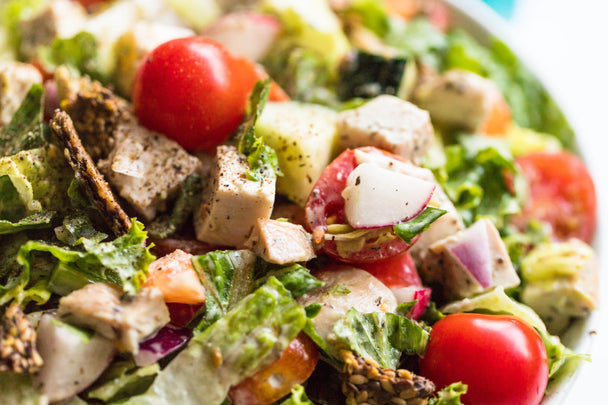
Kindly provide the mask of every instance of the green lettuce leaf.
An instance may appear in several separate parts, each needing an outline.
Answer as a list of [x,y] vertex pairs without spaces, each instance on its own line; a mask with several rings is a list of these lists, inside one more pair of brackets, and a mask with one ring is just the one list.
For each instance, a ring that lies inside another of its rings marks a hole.
[[[515,166],[512,158],[506,146],[502,143],[479,136],[461,137],[459,144],[449,146],[445,148],[447,161],[443,172],[439,173],[438,177],[444,189],[458,210],[467,226],[482,218],[488,218],[492,220],[500,231],[505,225],[505,218],[520,211],[524,193],[524,180]],[[511,176],[514,187],[509,184],[505,176]]]
[[429,227],[433,222],[446,213],[446,211],[441,209],[430,206],[426,206],[422,213],[410,220],[393,226],[394,233],[410,245],[413,238],[429,228]]
[[308,398],[306,394],[303,386],[298,384],[292,388],[290,397],[280,403],[280,405],[314,405],[314,403]]
[[60,211],[69,206],[67,192],[69,185],[73,178],[73,172],[67,165],[59,148],[53,145],[49,145],[40,148],[22,151],[10,156],[0,157],[0,188],[3,192],[0,196],[0,218],[15,222],[32,213],[44,211]]
[[74,247],[63,247],[39,241],[31,240],[27,242],[20,248],[17,260],[23,266],[22,275],[22,282],[27,284],[32,267],[35,263],[33,253],[42,252],[48,253],[56,259],[57,264],[53,272],[53,277],[65,277],[65,273],[72,273],[79,278],[72,278],[72,285],[73,289],[79,288],[88,283],[103,281],[120,285],[126,293],[134,294],[138,291],[145,280],[149,265],[155,258],[151,253],[145,243],[147,236],[142,224],[133,220],[131,229],[124,235],[110,242],[99,243],[94,239],[80,238],[80,243]]
[[462,405],[461,396],[465,394],[468,388],[466,384],[462,384],[461,382],[457,382],[449,385],[437,392],[435,396],[429,400],[429,405]]
[[260,285],[266,282],[271,277],[275,277],[291,292],[293,297],[297,298],[325,284],[310,274],[310,270],[298,264],[292,264],[294,265],[271,271],[264,277],[256,281],[256,285]]
[[97,80],[104,82],[106,78],[103,72],[99,58],[98,51],[98,42],[94,35],[88,32],[82,31],[70,38],[58,38],[54,39],[50,46],[40,50],[39,55],[41,61],[46,68],[51,71],[55,70],[59,65],[64,65],[73,71],[75,75],[85,74]]
[[270,83],[270,79],[263,81],[258,81],[255,85],[250,96],[248,104],[248,113],[237,132],[237,139],[239,139],[238,148],[239,152],[247,156],[248,161],[250,168],[247,173],[248,179],[256,181],[260,181],[265,177],[283,176],[279,168],[278,158],[274,149],[265,144],[262,137],[255,136],[255,124],[258,118],[261,114],[268,99]]
[[200,175],[196,174],[192,174],[185,179],[182,187],[169,216],[158,218],[148,226],[148,231],[151,236],[160,238],[164,238],[175,233],[183,227],[187,222],[199,201],[203,185]]
[[92,388],[88,390],[86,397],[92,399],[97,399],[106,403],[113,402],[128,398],[132,396],[142,394],[149,388],[160,369],[157,363],[142,368],[135,366],[134,361],[125,360],[114,363],[101,375]]
[[413,354],[422,354],[426,348],[429,336],[428,332],[422,328],[416,323],[402,316],[390,313],[378,312],[363,314],[352,307],[344,317],[335,324],[333,333],[328,339],[329,347],[334,356],[342,349],[348,349],[365,358],[373,360],[385,368],[397,369],[402,353]]
[[237,250],[235,251],[214,251],[206,254],[193,257],[192,262],[206,291],[206,310],[203,318],[197,327],[197,331],[202,331],[215,322],[251,291],[253,283],[256,257],[254,253],[248,250]]
[[439,69],[442,62],[441,57],[449,45],[445,34],[443,33],[425,18],[419,18],[413,19],[407,23],[400,19],[389,19],[389,28],[384,37],[384,41],[389,45],[399,50],[404,57],[410,57],[422,61],[422,63],[433,66]]
[[1,4],[0,13],[0,20],[7,33],[8,39],[8,44],[11,46],[13,53],[18,54],[22,35],[19,29],[19,22],[32,16],[41,9],[46,4],[46,0],[10,0],[4,2]]
[[42,123],[44,90],[42,85],[38,84],[34,84],[29,90],[17,111],[16,111],[8,125],[0,130],[0,155],[6,156],[15,154],[22,151],[41,147],[46,144]]
[[12,222],[7,220],[0,220],[0,234],[8,234],[20,232],[29,229],[39,229],[51,227],[51,221],[55,216],[55,212],[43,212],[41,213],[35,213],[20,219],[16,222]]
[[164,404],[197,405],[202,403],[211,405],[220,404],[224,401],[230,387],[256,372],[278,358],[283,351],[302,329],[306,321],[306,316],[303,307],[296,303],[289,292],[278,280],[271,278],[268,282],[241,300],[226,314],[203,332],[193,337],[185,349],[178,354],[159,374],[149,390],[143,395],[131,398],[126,404]]
[[32,376],[28,374],[19,374],[11,372],[0,372],[0,391],[2,394],[0,401],[3,404],[36,405],[40,405],[48,402],[47,398],[33,386]]

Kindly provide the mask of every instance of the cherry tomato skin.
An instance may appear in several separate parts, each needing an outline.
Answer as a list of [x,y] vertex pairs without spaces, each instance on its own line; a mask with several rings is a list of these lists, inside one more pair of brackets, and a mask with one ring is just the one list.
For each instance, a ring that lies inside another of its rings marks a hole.
[[228,395],[234,405],[264,405],[273,403],[289,393],[293,386],[302,383],[308,379],[317,365],[319,354],[317,347],[306,334],[300,333],[283,352],[280,358],[266,367],[231,388]]
[[187,150],[204,149],[211,148],[224,141],[235,131],[243,118],[249,93],[258,76],[252,63],[242,59],[232,57],[222,45],[202,37],[191,37],[171,40],[155,48],[142,62],[136,75],[132,96],[136,114],[141,123],[150,129],[161,133],[176,141]]
[[412,286],[422,286],[422,283],[412,258],[408,251],[404,253],[374,262],[368,263],[359,263],[358,267],[368,272],[377,278],[389,288],[398,288]]
[[[341,194],[346,186],[347,178],[357,165],[354,150],[349,149],[343,152],[326,167],[317,181],[307,201],[305,208],[306,225],[314,236],[327,230],[328,223],[347,224],[344,208],[344,199]],[[338,251],[336,242],[326,239],[323,244],[323,250],[329,255],[341,261],[355,264],[373,262],[400,254],[409,249],[410,245],[395,235],[395,238],[375,247],[371,242],[367,241],[362,249],[347,256],[341,255]],[[399,156],[371,147],[364,147],[358,149],[368,152],[376,150],[392,158],[402,160]],[[417,235],[414,240],[418,239]]]
[[468,391],[463,397],[463,403],[467,405],[537,405],[542,400],[548,379],[548,364],[546,351],[541,338],[535,330],[522,320],[511,316],[460,313],[447,316],[433,325],[425,356],[419,361],[421,374],[434,382],[439,389],[458,381],[468,385]]
[[540,152],[519,157],[516,162],[523,172],[529,183],[529,198],[522,212],[521,216],[515,219],[516,224],[525,225],[529,219],[541,219],[550,224],[556,239],[563,240],[575,237],[587,242],[592,240],[597,224],[597,199],[593,180],[584,163],[576,156],[568,152]]

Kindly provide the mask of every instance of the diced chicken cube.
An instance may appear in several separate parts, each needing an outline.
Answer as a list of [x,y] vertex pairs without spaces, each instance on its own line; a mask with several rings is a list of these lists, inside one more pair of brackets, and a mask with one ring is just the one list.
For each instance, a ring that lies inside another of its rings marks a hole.
[[155,288],[144,288],[137,294],[121,301],[122,291],[108,284],[102,283],[94,283],[77,290],[62,298],[59,303],[58,316],[66,322],[79,326],[89,328],[114,341],[115,346],[122,351],[138,353],[138,343],[170,321],[169,313],[162,292]]
[[258,61],[262,59],[272,47],[281,30],[281,24],[277,19],[271,16],[251,11],[242,11],[224,15],[203,31],[202,35],[222,44],[226,47],[231,54],[245,57],[254,61]]
[[339,114],[337,124],[339,137],[338,142],[340,150],[365,146],[375,146],[404,157],[415,163],[419,163],[431,144],[434,135],[433,130],[428,112],[422,110],[410,103],[390,95],[382,95],[355,109],[345,111]]
[[114,146],[107,158],[97,164],[107,178],[109,183],[117,189],[120,195],[132,204],[136,210],[148,220],[153,219],[159,211],[163,211],[166,207],[166,202],[172,198],[179,190],[186,177],[196,172],[200,166],[200,160],[189,154],[175,142],[160,134],[154,133],[135,123],[127,121],[118,127]]
[[507,288],[519,285],[520,281],[511,261],[506,248],[494,224],[489,219],[481,219],[465,230],[440,240],[431,245],[420,269],[420,275],[425,283],[442,287],[444,297],[449,300],[471,296],[497,286]]
[[444,127],[464,129],[473,132],[497,134],[503,133],[510,122],[511,118],[510,110],[500,90],[495,83],[472,72],[453,69],[441,75],[430,75],[414,90],[413,101],[421,108],[429,111],[433,123]]
[[195,227],[197,239],[214,245],[242,247],[251,234],[259,218],[269,218],[272,211],[275,195],[276,178],[272,177],[264,177],[260,182],[247,179],[247,171],[249,167],[245,156],[241,154],[233,146],[219,146],[217,150],[216,163],[209,189],[205,193],[204,200],[195,216]]
[[332,333],[335,323],[345,315],[350,308],[356,308],[360,313],[383,312],[394,312],[397,306],[397,302],[391,290],[380,281],[369,273],[363,270],[348,266],[343,266],[314,274],[319,279],[326,284],[298,298],[298,302],[304,306],[314,303],[321,303],[321,309],[318,315],[312,321],[316,332],[325,339]]
[[122,35],[118,39],[114,48],[117,63],[115,76],[118,90],[121,94],[128,96],[130,95],[137,69],[143,57],[159,45],[173,39],[191,36],[195,35],[194,31],[187,28],[144,21],[139,21],[135,25]]
[[246,243],[246,246],[251,248],[256,254],[268,262],[278,264],[285,264],[308,261],[315,257],[314,247],[312,241],[312,235],[307,232],[301,225],[297,225],[290,222],[261,218],[258,220],[251,236]]
[[42,77],[38,70],[32,65],[18,62],[0,62],[0,129],[8,124],[20,105],[32,85],[42,83]]
[[43,8],[37,13],[30,18],[24,20],[19,24],[19,28],[21,36],[20,49],[20,53],[28,59],[32,59],[36,57],[40,46],[45,46],[49,45],[57,38],[68,38],[73,36],[84,29],[87,15],[85,10],[78,2],[67,0],[48,0]]

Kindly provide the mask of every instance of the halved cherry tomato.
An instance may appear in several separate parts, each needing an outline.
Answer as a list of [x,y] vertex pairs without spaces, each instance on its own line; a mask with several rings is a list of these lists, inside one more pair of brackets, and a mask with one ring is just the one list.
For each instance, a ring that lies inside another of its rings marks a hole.
[[[306,204],[305,211],[306,225],[316,239],[327,231],[327,224],[347,224],[344,208],[344,199],[341,194],[345,187],[348,177],[357,165],[354,150],[346,150],[330,163],[324,170],[315,184]],[[344,262],[353,263],[373,262],[397,255],[407,250],[411,246],[394,234],[387,241],[379,241],[372,239],[366,240],[360,250],[352,252],[340,252],[335,241],[331,240],[324,240],[323,249],[327,254]],[[364,147],[357,149],[366,152],[376,151],[398,160],[403,160],[403,158],[373,147]]]
[[234,405],[264,405],[273,403],[289,393],[293,386],[302,383],[308,379],[314,370],[318,361],[319,355],[317,347],[306,334],[300,333],[283,352],[280,358],[252,376],[244,380],[237,385],[232,387],[229,392],[229,397]]
[[[201,37],[191,37],[172,40],[162,44],[153,50],[144,60],[138,68],[132,93],[132,99],[136,114],[143,125],[176,141],[187,150],[206,149],[211,148],[223,142],[236,130],[244,115],[249,94],[257,81],[266,78],[267,74],[257,65],[247,59],[233,56],[220,44],[209,39]],[[284,100],[287,96],[275,83],[271,90],[270,99]]]
[[408,251],[398,255],[374,262],[368,263],[360,263],[357,267],[365,270],[377,278],[390,288],[398,288],[412,286],[422,286],[422,283],[412,258]]
[[568,152],[541,152],[522,156],[515,161],[522,170],[529,183],[529,189],[530,195],[521,215],[513,220],[518,225],[523,228],[530,219],[540,219],[550,224],[556,239],[563,240],[575,237],[587,242],[592,240],[597,225],[597,199],[593,180],[584,163],[576,156]]
[[419,361],[421,374],[434,382],[438,389],[459,381],[468,385],[468,391],[463,397],[463,403],[470,405],[536,405],[542,400],[548,380],[548,364],[546,350],[538,333],[530,326],[519,318],[509,316],[461,313],[447,316],[433,325],[425,356]]

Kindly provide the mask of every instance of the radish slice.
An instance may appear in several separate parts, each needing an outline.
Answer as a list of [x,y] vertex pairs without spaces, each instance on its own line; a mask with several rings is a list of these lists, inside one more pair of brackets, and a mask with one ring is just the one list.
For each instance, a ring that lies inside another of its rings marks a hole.
[[345,212],[347,220],[353,228],[374,228],[393,225],[397,223],[410,220],[422,212],[432,197],[435,187],[433,183],[411,176],[396,172],[368,163],[362,163],[351,172],[346,183],[346,187],[341,194],[345,200]]
[[391,289],[399,305],[408,302],[417,301],[408,314],[407,317],[413,320],[419,319],[425,311],[429,303],[431,296],[431,290],[432,289],[420,286],[407,286],[409,287],[391,288]]

